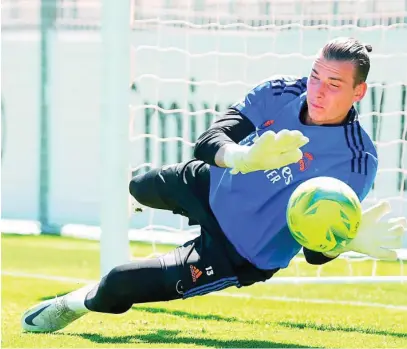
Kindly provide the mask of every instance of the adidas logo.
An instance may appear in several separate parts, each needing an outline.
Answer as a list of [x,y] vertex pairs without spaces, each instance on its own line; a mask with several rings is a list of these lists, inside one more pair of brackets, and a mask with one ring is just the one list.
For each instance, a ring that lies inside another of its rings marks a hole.
[[190,265],[190,268],[193,282],[195,283],[200,276],[202,275],[202,271],[199,270],[199,269],[192,265]]

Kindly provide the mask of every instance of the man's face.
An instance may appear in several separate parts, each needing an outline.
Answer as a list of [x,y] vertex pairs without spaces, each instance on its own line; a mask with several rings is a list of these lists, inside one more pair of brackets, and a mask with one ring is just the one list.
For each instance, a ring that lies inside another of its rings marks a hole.
[[315,124],[332,124],[342,122],[348,113],[354,102],[361,100],[365,96],[367,84],[363,82],[354,87],[354,82],[355,68],[353,63],[348,61],[327,60],[319,54],[313,65],[307,84],[307,96],[308,112],[310,121]]

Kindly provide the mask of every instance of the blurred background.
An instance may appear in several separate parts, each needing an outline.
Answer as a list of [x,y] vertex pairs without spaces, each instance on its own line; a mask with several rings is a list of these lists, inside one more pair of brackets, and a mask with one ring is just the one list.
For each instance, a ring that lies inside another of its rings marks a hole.
[[[353,36],[373,46],[368,96],[357,106],[362,115],[362,123],[377,144],[380,160],[380,172],[366,205],[384,197],[391,200],[395,215],[407,215],[407,131],[406,108],[407,62],[407,0],[132,0],[129,15],[131,30],[129,38],[128,114],[116,115],[117,120],[128,120],[129,139],[127,153],[131,175],[158,165],[172,163],[190,158],[194,141],[227,106],[243,97],[250,88],[274,74],[308,75],[316,51],[329,39],[338,36]],[[102,132],[103,42],[101,36],[102,0],[2,0],[2,87],[1,91],[2,123],[2,231],[51,232],[96,236],[101,222],[101,168],[103,136]],[[135,217],[129,214],[129,227],[138,231],[134,238],[142,239],[145,228],[164,231],[190,231],[183,219],[163,212],[147,212]]]

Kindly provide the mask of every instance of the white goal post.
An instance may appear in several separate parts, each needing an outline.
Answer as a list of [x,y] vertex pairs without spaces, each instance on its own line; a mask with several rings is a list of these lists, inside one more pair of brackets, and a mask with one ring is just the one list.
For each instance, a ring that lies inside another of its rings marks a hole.
[[100,173],[101,183],[101,235],[100,239],[101,267],[101,274],[105,275],[115,266],[128,262],[130,257],[128,231],[128,198],[129,164],[128,146],[129,142],[129,98],[130,64],[130,0],[102,0],[101,32],[102,48],[102,69],[101,74],[102,78],[101,115],[101,158],[102,164]]

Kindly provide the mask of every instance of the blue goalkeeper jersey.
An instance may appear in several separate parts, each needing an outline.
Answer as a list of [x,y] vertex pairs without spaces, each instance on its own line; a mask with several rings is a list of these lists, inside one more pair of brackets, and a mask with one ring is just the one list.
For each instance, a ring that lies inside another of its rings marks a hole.
[[289,198],[298,185],[311,178],[321,176],[330,176],[347,183],[357,194],[360,200],[364,199],[372,187],[377,171],[377,155],[373,142],[361,126],[357,118],[357,112],[353,107],[350,111],[351,121],[343,125],[333,126],[310,126],[301,122],[300,113],[306,105],[306,88],[307,78],[298,79],[289,77],[281,77],[263,83],[251,90],[244,99],[232,106],[252,122],[257,129],[239,143],[249,145],[253,144],[253,139],[268,130],[279,131],[283,129],[299,130],[311,140],[302,149],[304,156],[299,162],[278,169],[241,174],[231,175],[230,170],[214,166],[210,167],[210,205],[224,233],[240,254],[260,269],[285,268],[302,247],[291,237],[286,220],[286,209]]

